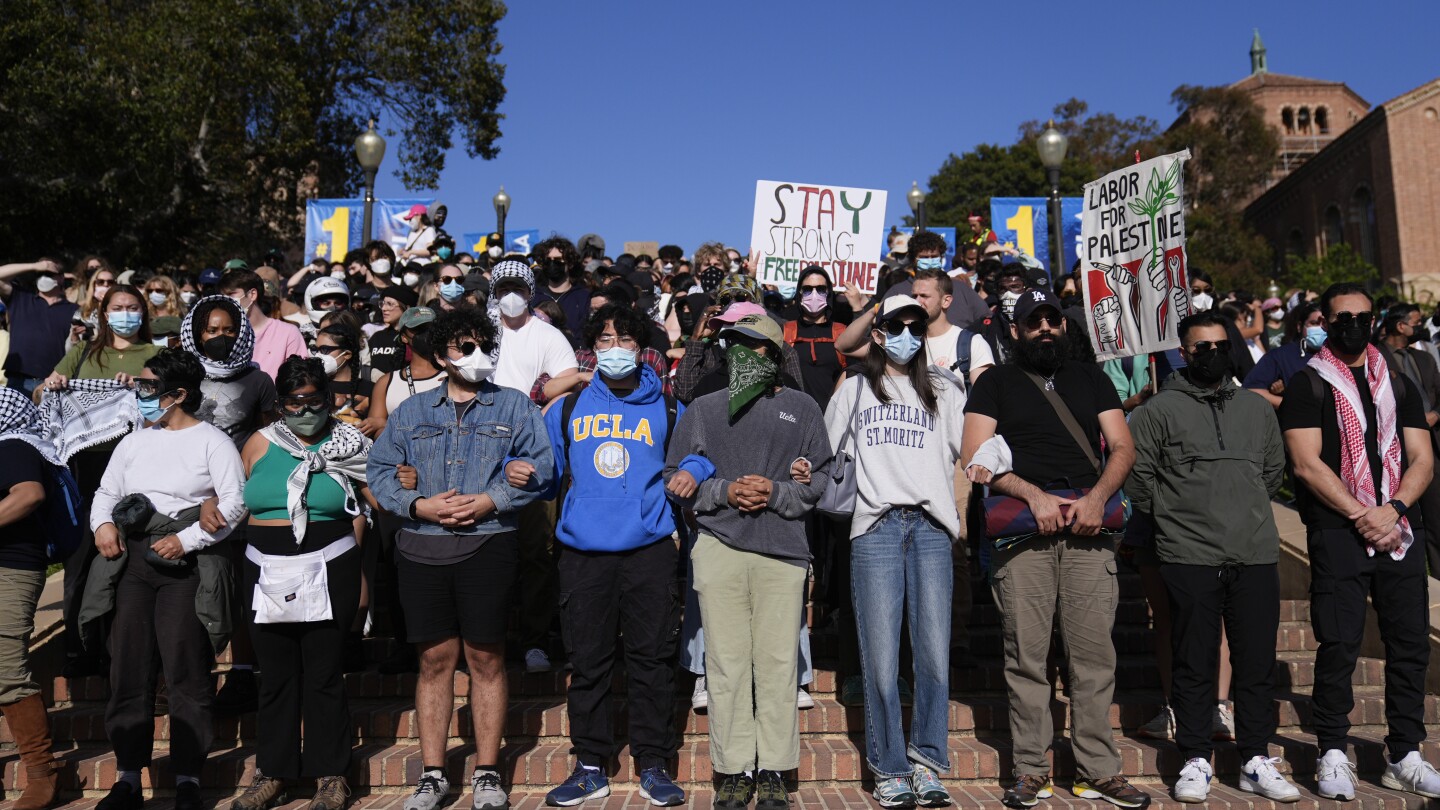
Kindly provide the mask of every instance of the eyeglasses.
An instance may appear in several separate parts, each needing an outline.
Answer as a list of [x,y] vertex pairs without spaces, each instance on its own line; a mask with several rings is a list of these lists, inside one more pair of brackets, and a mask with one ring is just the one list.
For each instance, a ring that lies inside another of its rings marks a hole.
[[454,352],[458,351],[463,357],[469,357],[480,348],[478,343],[473,341],[467,341],[457,345],[452,345],[447,347],[447,352]]
[[135,378],[136,391],[143,397],[149,398],[154,397],[168,391],[165,382],[160,379]]
[[1048,326],[1052,328],[1059,328],[1064,319],[1060,314],[1034,313],[1026,319],[1026,327],[1030,330],[1037,330],[1044,326]]
[[912,336],[921,337],[926,333],[926,324],[919,320],[907,323],[898,319],[894,319],[886,322],[883,326],[883,329],[888,335],[897,337],[904,331],[908,330]]
[[1192,348],[1192,353],[1197,354],[1207,353],[1213,350],[1223,353],[1229,353],[1232,344],[1227,338],[1226,340],[1210,341],[1197,341]]
[[1344,312],[1336,313],[1331,322],[1338,327],[1344,328],[1348,326],[1353,322],[1359,324],[1361,328],[1367,330],[1372,326],[1373,320],[1373,312],[1367,311],[1358,313]]
[[112,280],[106,280],[96,279],[94,282],[94,286],[97,288],[102,288],[114,286],[115,282]]
[[305,396],[284,396],[279,398],[279,402],[282,409],[287,411],[296,412],[307,410],[317,410],[325,408],[326,404],[324,395],[317,394]]
[[618,346],[625,348],[634,348],[638,347],[638,342],[634,337],[626,335],[622,336],[608,335],[601,335],[596,338],[595,342],[595,346],[600,349],[606,349]]

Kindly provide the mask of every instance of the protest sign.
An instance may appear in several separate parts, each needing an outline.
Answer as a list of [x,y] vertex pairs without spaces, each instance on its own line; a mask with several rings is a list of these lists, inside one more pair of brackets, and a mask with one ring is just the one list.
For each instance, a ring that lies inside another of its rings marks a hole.
[[1087,327],[1099,361],[1172,349],[1179,345],[1177,325],[1191,311],[1185,245],[1183,166],[1190,156],[1189,150],[1154,158],[1114,172],[1084,186],[1081,229],[1081,287],[1085,300]]
[[[306,202],[305,258],[310,259],[318,257],[340,262],[350,250],[363,247],[363,224],[364,202],[358,199],[313,199]],[[398,199],[374,200],[372,212],[374,233],[372,238],[387,242],[394,248],[403,247],[410,230],[409,222],[402,219],[412,205],[418,204],[430,207],[436,202],[433,198],[406,198]]]
[[827,271],[838,288],[853,284],[868,295],[875,291],[884,239],[886,191],[762,180],[757,183],[750,248],[756,255],[756,272],[761,283],[793,288],[803,267],[818,265]]
[[[1062,256],[1059,262],[1051,262],[1050,230],[1048,201],[1045,197],[1005,198],[996,197],[990,200],[991,228],[1002,245],[1015,248],[1041,261],[1052,278],[1068,273],[1077,258],[1083,200],[1079,197],[1062,197]],[[967,228],[964,238],[973,236]]]
[[658,253],[659,243],[655,241],[628,241],[623,244],[624,252],[634,256],[647,255],[654,259]]

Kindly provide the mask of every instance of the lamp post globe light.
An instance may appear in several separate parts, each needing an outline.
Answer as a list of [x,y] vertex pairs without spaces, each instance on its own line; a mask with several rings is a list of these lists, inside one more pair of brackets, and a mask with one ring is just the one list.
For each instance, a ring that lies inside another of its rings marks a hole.
[[500,234],[503,243],[505,239],[505,222],[511,203],[511,197],[506,193],[503,185],[501,185],[499,190],[492,200],[497,218],[497,225],[496,232]]
[[1048,122],[1046,130],[1038,137],[1036,147],[1045,170],[1049,187],[1048,210],[1051,234],[1051,249],[1050,272],[1052,279],[1068,269],[1059,267],[1064,260],[1062,210],[1059,185],[1060,181],[1060,170],[1064,160],[1068,144],[1066,136],[1057,130],[1052,119]]
[[918,186],[918,181],[912,181],[912,188],[907,194],[907,200],[912,211],[916,218],[917,232],[924,232],[926,228],[925,193]]
[[371,118],[367,130],[355,138],[354,147],[357,160],[365,174],[365,188],[363,222],[362,230],[363,238],[362,244],[368,244],[372,238],[372,217],[374,198],[374,186],[377,172],[383,160],[386,149],[386,141],[375,131],[375,122]]

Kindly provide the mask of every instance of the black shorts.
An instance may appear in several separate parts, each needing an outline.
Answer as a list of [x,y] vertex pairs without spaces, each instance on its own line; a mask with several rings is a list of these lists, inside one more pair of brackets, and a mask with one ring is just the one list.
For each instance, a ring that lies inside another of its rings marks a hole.
[[400,553],[395,554],[401,602],[403,606],[408,642],[423,643],[458,637],[472,644],[499,644],[505,642],[511,591],[518,569],[518,542],[514,531],[492,535],[473,555],[459,562],[442,565],[430,565],[413,561]]

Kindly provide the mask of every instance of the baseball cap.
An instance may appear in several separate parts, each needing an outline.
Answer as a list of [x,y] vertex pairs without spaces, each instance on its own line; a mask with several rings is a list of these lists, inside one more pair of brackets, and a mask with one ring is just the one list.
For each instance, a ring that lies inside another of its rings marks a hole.
[[201,287],[219,284],[223,274],[220,269],[210,267],[205,269],[199,274],[198,281]]
[[724,336],[728,333],[733,333],[769,342],[778,351],[784,342],[780,326],[766,314],[752,314],[744,316],[734,323],[721,330],[720,335]]
[[490,287],[490,281],[483,275],[479,273],[469,273],[462,280],[462,285],[465,292],[470,293],[478,293],[488,296]]
[[908,253],[908,249],[910,238],[910,234],[902,232],[895,237],[891,249],[893,253]]
[[379,290],[380,298],[386,298],[393,299],[407,309],[416,307],[418,303],[418,296],[415,291],[402,285],[392,285]]
[[745,317],[756,315],[764,315],[766,311],[760,304],[749,302],[738,302],[730,304],[720,315],[714,316],[713,320],[725,324],[733,324]]
[[245,260],[238,258],[234,258],[225,262],[224,270],[228,271],[233,270],[250,270],[249,264]]
[[1267,311],[1276,308],[1283,307],[1283,303],[1279,298],[1271,297],[1264,301],[1261,306],[1262,311]]
[[428,210],[426,206],[421,204],[415,204],[408,210],[407,214],[403,215],[402,219],[407,221],[419,216],[428,214]]
[[593,248],[603,255],[605,250],[605,243],[602,237],[596,234],[588,233],[581,236],[576,246],[578,251],[582,254],[589,248]]
[[915,299],[909,295],[897,294],[884,299],[877,320],[881,322],[890,320],[900,315],[912,313],[923,319],[927,318],[928,314],[922,305]]
[[1028,320],[1031,314],[1039,308],[1047,306],[1052,307],[1058,314],[1062,311],[1060,302],[1051,291],[1045,288],[1039,288],[1025,291],[1015,304],[1013,322],[1023,326]]
[[156,337],[175,335],[179,335],[181,330],[182,324],[181,318],[174,316],[166,316],[153,319],[151,326],[152,332]]
[[429,307],[415,307],[411,306],[401,316],[397,324],[402,328],[413,329],[426,324],[432,323],[436,317],[435,311]]

